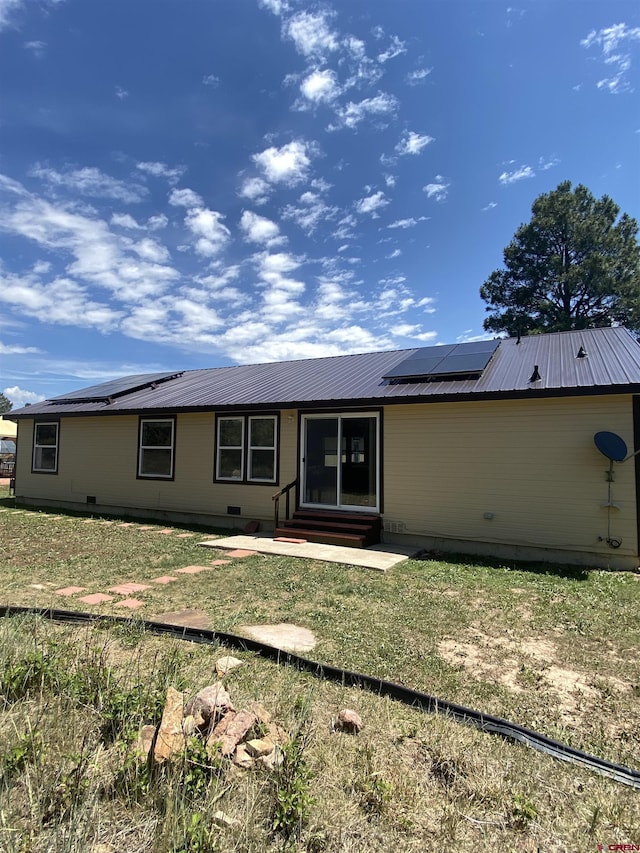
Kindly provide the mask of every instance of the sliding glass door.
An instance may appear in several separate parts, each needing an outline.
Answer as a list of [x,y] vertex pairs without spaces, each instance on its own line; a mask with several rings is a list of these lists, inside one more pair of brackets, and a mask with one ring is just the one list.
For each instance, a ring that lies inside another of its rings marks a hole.
[[301,465],[302,485],[300,499],[302,505],[360,511],[378,511],[379,503],[379,418],[377,413],[356,413],[335,415],[305,415],[302,419]]

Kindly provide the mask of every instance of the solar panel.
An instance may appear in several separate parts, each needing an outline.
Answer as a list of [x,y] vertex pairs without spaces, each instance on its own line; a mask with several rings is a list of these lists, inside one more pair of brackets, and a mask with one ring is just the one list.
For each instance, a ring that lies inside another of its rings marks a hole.
[[395,381],[423,380],[428,381],[434,378],[454,378],[471,374],[481,374],[500,344],[500,340],[487,340],[453,345],[420,348],[383,376],[383,378]]
[[151,374],[143,374],[121,377],[107,382],[81,389],[59,397],[52,398],[52,402],[89,402],[106,400],[116,398],[150,386],[155,383],[161,383],[180,375],[180,373],[155,373]]

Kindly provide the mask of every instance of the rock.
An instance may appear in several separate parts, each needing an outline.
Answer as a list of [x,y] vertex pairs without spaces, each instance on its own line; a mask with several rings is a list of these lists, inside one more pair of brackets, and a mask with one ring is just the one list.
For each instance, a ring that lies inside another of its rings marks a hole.
[[[185,710],[185,715],[193,715],[197,725],[202,725],[206,723],[211,723],[213,719],[229,710],[235,710],[231,702],[231,699],[222,682],[217,682],[216,684],[207,686],[201,690],[192,698],[187,703]],[[201,723],[198,722],[200,718],[204,721]]]
[[145,725],[139,730],[136,746],[136,750],[141,756],[146,757],[150,751],[157,727],[153,725]]
[[251,701],[248,706],[248,709],[254,713],[258,721],[267,725],[271,722],[272,718],[271,714],[266,710],[262,704],[256,701]]
[[185,741],[182,726],[184,712],[183,699],[183,694],[177,691],[172,686],[167,689],[167,696],[160,726],[156,740],[154,751],[154,758],[158,763],[162,763],[174,753],[183,749]]
[[244,661],[232,656],[226,656],[216,660],[215,667],[216,671],[219,678],[223,677],[224,675],[242,665]]
[[275,744],[268,738],[260,738],[258,739],[254,739],[249,741],[244,744],[249,755],[254,758],[258,758],[269,754],[274,750]]
[[251,769],[254,765],[254,761],[247,749],[245,744],[239,744],[236,749],[233,759],[233,764],[238,767],[246,769]]
[[339,712],[336,725],[336,729],[355,734],[359,733],[363,727],[363,723],[361,718],[358,713],[350,709],[344,709]]
[[237,828],[241,826],[241,823],[238,819],[230,817],[221,811],[216,811],[213,816],[212,819],[217,826],[227,828]]
[[286,745],[291,739],[290,735],[285,729],[278,725],[271,722],[267,727],[268,738],[276,745]]
[[272,751],[272,752],[259,758],[259,760],[268,770],[273,770],[277,767],[281,766],[284,760],[284,754],[282,748],[277,744]]
[[[234,752],[238,744],[245,738],[247,734],[257,721],[256,715],[245,709],[233,714],[233,717],[229,712],[215,728],[210,735],[207,742],[207,750],[210,744],[221,743],[221,754],[224,756],[231,756]],[[230,716],[229,723],[226,722]]]

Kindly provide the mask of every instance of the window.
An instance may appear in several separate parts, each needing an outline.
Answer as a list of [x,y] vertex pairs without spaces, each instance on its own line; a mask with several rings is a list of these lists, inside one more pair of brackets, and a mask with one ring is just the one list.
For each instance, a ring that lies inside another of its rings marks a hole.
[[218,422],[217,479],[242,481],[244,477],[244,418],[240,417],[220,418]]
[[58,461],[58,444],[59,422],[39,423],[35,422],[34,435],[33,459],[32,470],[35,472],[57,473]]
[[161,478],[172,479],[174,474],[174,453],[175,419],[141,419],[140,424],[139,456],[138,465],[138,477]]
[[217,421],[217,441],[216,480],[262,483],[275,483],[277,479],[277,416],[273,415],[220,417]]

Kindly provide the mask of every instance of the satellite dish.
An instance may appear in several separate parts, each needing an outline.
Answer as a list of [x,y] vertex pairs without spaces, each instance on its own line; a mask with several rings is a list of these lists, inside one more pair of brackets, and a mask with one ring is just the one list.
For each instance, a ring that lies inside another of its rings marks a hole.
[[627,446],[624,440],[618,435],[614,433],[606,431],[602,431],[594,434],[594,442],[598,450],[611,461],[620,462],[624,461],[627,456]]

